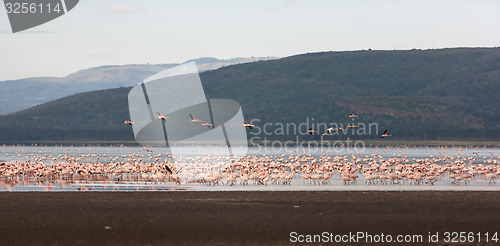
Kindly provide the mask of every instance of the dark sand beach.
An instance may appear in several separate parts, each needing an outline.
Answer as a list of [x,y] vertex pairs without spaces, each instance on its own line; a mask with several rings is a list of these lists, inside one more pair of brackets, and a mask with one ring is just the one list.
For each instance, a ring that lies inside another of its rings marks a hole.
[[[327,231],[336,234],[364,232],[374,235],[423,234],[423,243],[401,243],[401,245],[456,245],[456,243],[444,243],[444,232],[500,233],[500,192],[470,192],[435,191],[429,192],[405,191],[327,191],[260,192],[246,191],[231,192],[12,192],[0,192],[0,245],[234,245],[290,245],[290,233],[305,234],[320,234]],[[440,233],[440,243],[428,243],[428,233]],[[493,242],[485,244],[485,238],[478,244],[476,235],[475,242],[469,245],[499,245]],[[352,245],[366,244],[361,241]],[[386,245],[380,242],[372,245]]]

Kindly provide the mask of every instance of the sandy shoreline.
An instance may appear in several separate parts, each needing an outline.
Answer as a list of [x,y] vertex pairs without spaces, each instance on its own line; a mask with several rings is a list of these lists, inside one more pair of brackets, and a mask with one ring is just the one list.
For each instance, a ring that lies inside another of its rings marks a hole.
[[[277,191],[271,192],[249,191],[231,191],[187,192],[0,192],[0,239],[3,245],[191,245],[213,244],[220,245],[233,245],[290,244],[290,233],[307,234],[319,234],[326,232],[341,234],[364,232],[374,235],[382,233],[391,235],[414,234],[423,234],[424,245],[430,245],[427,241],[428,233],[461,231],[468,232],[500,232],[500,192],[480,191],[457,192],[451,191]],[[486,245],[496,245],[492,242]],[[364,244],[359,242],[352,245]]]

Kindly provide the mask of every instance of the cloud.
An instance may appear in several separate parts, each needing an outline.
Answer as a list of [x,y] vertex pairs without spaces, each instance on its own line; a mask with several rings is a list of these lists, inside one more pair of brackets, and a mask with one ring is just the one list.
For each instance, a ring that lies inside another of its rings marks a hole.
[[137,13],[144,12],[147,10],[146,9],[141,7],[127,4],[117,4],[115,5],[111,5],[101,8],[101,11],[111,13]]

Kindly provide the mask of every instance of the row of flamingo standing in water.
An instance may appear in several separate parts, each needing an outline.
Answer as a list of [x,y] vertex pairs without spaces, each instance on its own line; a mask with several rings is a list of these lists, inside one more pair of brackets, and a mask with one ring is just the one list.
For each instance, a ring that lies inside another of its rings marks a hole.
[[[129,181],[159,184],[170,182],[180,183],[202,183],[208,185],[267,185],[280,184],[284,185],[297,184],[326,185],[335,182],[346,185],[356,185],[360,178],[368,185],[410,184],[417,185],[426,184],[433,185],[437,182],[466,185],[479,180],[493,184],[500,174],[499,162],[500,158],[492,153],[488,156],[467,156],[458,154],[454,156],[443,154],[420,159],[410,158],[402,151],[390,157],[384,157],[378,154],[366,155],[335,155],[326,151],[317,157],[307,154],[247,156],[236,160],[220,155],[210,155],[194,157],[175,157],[165,154],[132,154],[117,156],[99,155],[95,154],[73,155],[26,154],[23,161],[0,162],[0,179],[15,182],[22,180],[49,181],[57,180],[110,181]],[[18,157],[22,157],[20,149]]]

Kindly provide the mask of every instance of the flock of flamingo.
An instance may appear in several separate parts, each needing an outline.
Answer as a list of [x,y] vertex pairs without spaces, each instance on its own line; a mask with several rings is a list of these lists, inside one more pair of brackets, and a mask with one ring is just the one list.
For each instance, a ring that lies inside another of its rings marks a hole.
[[[214,128],[214,123],[209,123],[202,120],[196,119],[190,112],[189,114],[190,118],[190,122],[195,123],[202,123],[200,124],[206,126],[210,129]],[[333,135],[334,131],[338,131],[347,130],[340,127],[335,128],[333,127],[329,127],[331,128],[327,128],[325,132],[320,135],[325,136]],[[161,112],[157,112],[158,117],[157,115],[156,119],[159,119],[167,123],[167,119],[171,118],[168,116],[164,116]],[[242,126],[247,127],[251,130],[253,129],[251,128],[257,126],[244,121],[242,125]],[[126,124],[132,126],[136,123],[129,120],[125,120],[120,123],[122,124]],[[318,133],[320,132],[315,130],[311,128],[306,132],[311,135]],[[380,138],[391,137],[392,135],[387,134],[388,130],[385,130],[381,136],[380,137]],[[355,119],[355,118],[359,118],[359,115],[356,115],[352,113],[351,112],[348,116],[348,118]],[[348,124],[347,127],[353,129],[361,126],[354,124]]]
[[[481,158],[476,151],[476,156],[466,156],[462,147],[452,149],[458,152],[456,156],[441,154],[421,159],[409,158],[403,150],[388,158],[378,154],[374,154],[361,156],[361,153],[346,155],[330,153],[326,149],[319,157],[304,153],[272,155],[249,155],[238,159],[220,155],[205,155],[194,157],[181,156],[177,157],[167,154],[153,154],[152,150],[144,148],[147,153],[135,153],[118,156],[91,154],[60,154],[56,156],[46,153],[22,155],[24,148],[16,151],[15,161],[0,162],[0,183],[6,191],[20,183],[25,184],[42,182],[68,184],[75,182],[130,182],[157,185],[172,183],[180,184],[199,183],[211,186],[216,185],[285,185],[300,184],[300,179],[303,185],[327,185],[335,182],[346,185],[357,185],[359,179],[364,180],[364,185],[395,185],[400,184],[419,185],[449,182],[453,185],[467,185],[477,180],[484,180],[491,184],[496,184],[495,179],[500,178],[499,155],[490,154]],[[200,120],[189,114],[191,122],[200,123],[211,128],[213,124]],[[329,135],[342,128],[328,128],[323,135]],[[157,112],[157,118],[166,122],[169,117]],[[243,126],[251,129],[256,126],[243,121]],[[120,123],[132,126],[134,122],[126,120]],[[392,136],[385,130],[381,138]],[[351,113],[347,116],[354,119],[360,116]],[[308,135],[317,132],[310,127]],[[347,127],[353,128],[358,126],[352,124]]]
[[0,182],[6,191],[16,185],[34,182],[97,182],[101,181],[120,182],[134,182],[154,185],[200,183],[211,186],[216,185],[289,185],[293,184],[312,185],[327,185],[331,183],[349,185],[395,185],[399,184],[416,185],[433,185],[437,182],[444,184],[467,185],[479,180],[494,185],[500,174],[500,155],[491,154],[480,157],[479,155],[465,156],[465,153],[454,155],[441,154],[420,159],[409,158],[403,149],[390,157],[384,157],[379,154],[363,155],[340,155],[326,151],[318,156],[302,153],[274,155],[250,155],[237,159],[233,159],[219,155],[212,155],[193,157],[175,157],[166,154],[138,153],[116,156],[92,154],[77,155],[69,154],[53,156],[47,153],[37,154],[23,154],[24,150],[20,149],[16,152],[15,161],[0,162]]

